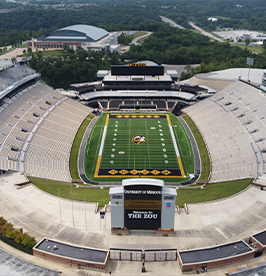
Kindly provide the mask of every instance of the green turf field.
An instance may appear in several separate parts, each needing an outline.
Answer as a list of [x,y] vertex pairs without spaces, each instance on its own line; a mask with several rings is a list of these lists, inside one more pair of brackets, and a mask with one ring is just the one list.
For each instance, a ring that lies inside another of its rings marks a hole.
[[[166,119],[145,118],[131,118],[109,119],[106,138],[105,140],[101,164],[100,168],[110,168],[110,163],[114,165],[117,168],[124,168],[124,167],[140,169],[151,169],[156,168],[161,169],[168,168],[170,169],[179,168],[178,161],[175,152],[173,143],[169,129],[168,124]],[[113,148],[116,151],[112,152]],[[143,140],[141,142],[141,136]]]
[[183,181],[188,178],[187,176],[194,173],[194,158],[190,142],[183,127],[177,118],[171,114],[143,114],[139,113],[129,114],[116,114],[103,114],[94,127],[88,140],[85,157],[85,168],[87,176],[91,179],[102,181],[113,181],[120,180],[127,177],[153,177],[175,181],[180,181],[179,178]]

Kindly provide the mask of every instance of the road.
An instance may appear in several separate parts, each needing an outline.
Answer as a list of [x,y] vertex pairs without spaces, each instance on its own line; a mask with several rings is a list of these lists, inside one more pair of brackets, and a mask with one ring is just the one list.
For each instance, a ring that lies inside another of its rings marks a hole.
[[152,33],[153,32],[147,32],[146,34],[138,37],[132,40],[131,44],[140,45],[141,45],[140,39],[141,40],[143,38],[150,36]]
[[[13,50],[5,53],[5,54],[0,55],[0,59],[11,59],[13,57],[18,57],[16,56],[21,55],[23,54],[23,50],[27,50],[27,48],[17,48]],[[7,47],[8,49],[10,48],[8,47]]]
[[[216,37],[210,33],[207,32],[202,29],[196,25],[192,22],[190,20],[189,25],[191,26],[195,29],[198,30],[204,35],[221,42],[225,42],[223,40]],[[181,29],[185,29],[185,28],[177,24],[173,21],[165,17],[161,16],[160,17],[164,22],[169,24],[173,27],[175,27]]]
[[162,20],[163,21],[166,23],[170,24],[173,28],[174,27],[181,29],[185,29],[185,28],[177,24],[173,21],[163,16],[160,16],[160,17]]
[[189,25],[191,26],[195,29],[200,31],[203,35],[207,36],[220,42],[224,42],[223,40],[216,37],[210,33],[207,32],[202,29],[196,25],[192,22],[190,20]]

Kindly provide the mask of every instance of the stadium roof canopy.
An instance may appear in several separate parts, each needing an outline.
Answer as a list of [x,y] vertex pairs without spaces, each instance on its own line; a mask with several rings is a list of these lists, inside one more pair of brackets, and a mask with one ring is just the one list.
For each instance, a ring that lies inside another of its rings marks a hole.
[[50,32],[38,38],[37,41],[75,41],[92,42],[96,42],[109,34],[106,30],[92,26],[88,25],[73,25],[54,31]]

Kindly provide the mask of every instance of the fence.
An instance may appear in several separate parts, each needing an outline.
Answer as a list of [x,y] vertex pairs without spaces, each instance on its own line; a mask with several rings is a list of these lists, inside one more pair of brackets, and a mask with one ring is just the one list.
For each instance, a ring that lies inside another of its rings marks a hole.
[[177,259],[177,250],[175,249],[148,249],[144,250],[138,249],[126,249],[110,248],[110,257],[112,260],[133,261],[144,261],[148,262],[163,261],[176,261]]

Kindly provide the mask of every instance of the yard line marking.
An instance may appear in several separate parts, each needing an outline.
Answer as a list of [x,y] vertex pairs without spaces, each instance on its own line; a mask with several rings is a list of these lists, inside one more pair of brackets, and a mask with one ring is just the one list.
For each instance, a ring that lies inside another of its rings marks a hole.
[[107,114],[104,128],[103,133],[103,134],[102,138],[99,152],[96,166],[94,177],[97,177],[98,175],[101,159],[102,154],[103,150],[104,143],[107,131],[107,127],[109,119],[109,114]]
[[178,161],[179,163],[182,176],[185,177],[185,174],[182,163],[181,158],[180,156],[176,157],[178,158]]
[[177,156],[180,156],[178,148],[176,142],[175,136],[173,132],[172,126],[169,125],[169,127],[173,143],[175,150]]
[[131,142],[131,117],[129,120],[129,136],[128,140],[129,144],[129,147],[128,152],[129,150],[128,159],[128,169],[130,166],[130,156]]
[[[179,165],[182,176],[183,177],[185,177],[185,174],[182,162],[178,149],[174,133],[172,126],[170,124],[168,125],[170,130],[171,135],[175,150]],[[169,116],[167,113],[168,123],[170,120]]]
[[180,151],[182,155],[183,156],[184,156],[182,150],[182,148],[179,142],[178,136],[175,129],[174,130],[176,138],[177,136],[177,141]]
[[[189,141],[186,133],[182,124],[181,123],[180,127],[182,131],[184,136],[185,136],[188,149],[189,149],[189,155],[184,155],[182,149],[182,148],[179,141],[179,136],[177,135],[176,128],[174,130],[176,138],[177,136],[177,140],[182,156],[185,157],[191,157],[192,155],[191,149],[191,145]],[[186,168],[186,166],[184,163],[184,167]]]
[[101,160],[101,156],[98,156],[96,167],[94,177],[97,177],[98,176],[99,168]]
[[150,160],[149,144],[148,137],[147,123],[147,119],[145,118],[146,133],[147,139],[148,144],[147,145],[148,150],[149,164],[149,169],[151,167]]
[[171,123],[169,115],[167,113],[167,118],[169,126],[172,126]]

